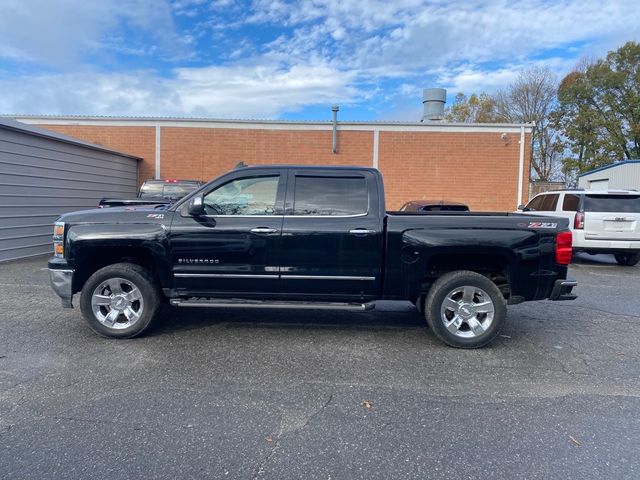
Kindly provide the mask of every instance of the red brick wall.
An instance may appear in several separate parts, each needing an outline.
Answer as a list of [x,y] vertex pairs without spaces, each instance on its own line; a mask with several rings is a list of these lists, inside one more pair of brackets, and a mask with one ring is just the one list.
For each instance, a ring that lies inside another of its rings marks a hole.
[[[466,203],[474,210],[497,211],[516,209],[519,165],[519,134],[509,134],[506,140],[501,139],[501,133],[411,132],[380,132],[379,147],[379,167],[385,178],[387,209],[397,209],[408,199],[444,199]],[[525,148],[523,196],[525,200],[528,186],[529,158],[530,148]],[[528,135],[525,140],[525,145],[529,145]]]
[[373,137],[371,132],[340,132],[338,145],[339,155],[332,154],[332,132],[328,131],[222,129],[169,127],[161,127],[161,173],[164,178],[192,178],[207,181],[233,168],[238,162],[243,161],[247,164],[339,164],[370,166],[372,159]]
[[155,127],[121,126],[97,126],[75,125],[49,125],[43,124],[39,127],[51,130],[125,153],[143,158],[138,167],[138,180],[140,185],[146,178],[153,178],[155,174]]
[[[385,180],[387,208],[398,209],[405,201],[417,199],[444,199],[468,203],[473,210],[498,211],[510,211],[516,209],[517,197],[519,149],[519,133],[510,133],[504,141],[500,133],[379,131],[379,165]],[[232,168],[240,161],[250,164],[336,164],[372,166],[374,133],[370,131],[338,131],[338,155],[331,154],[332,131],[161,127],[161,177],[167,178],[197,179],[207,181]],[[155,127],[56,125],[39,125],[52,130],[144,158],[139,167],[139,183],[155,175]],[[528,134],[525,143],[525,162],[522,200],[526,202],[529,177],[531,148]]]

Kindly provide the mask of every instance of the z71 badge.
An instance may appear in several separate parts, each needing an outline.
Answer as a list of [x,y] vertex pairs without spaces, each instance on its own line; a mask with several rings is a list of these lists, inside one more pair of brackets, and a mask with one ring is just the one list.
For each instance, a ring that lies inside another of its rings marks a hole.
[[543,222],[530,222],[528,226],[528,228],[539,228],[554,229],[557,227],[557,223]]
[[160,219],[164,219],[164,214],[148,214],[147,217],[148,218]]

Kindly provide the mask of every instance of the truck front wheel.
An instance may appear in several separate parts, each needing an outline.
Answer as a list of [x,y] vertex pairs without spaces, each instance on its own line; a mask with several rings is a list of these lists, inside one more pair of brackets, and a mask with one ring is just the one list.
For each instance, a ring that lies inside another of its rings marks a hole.
[[96,332],[104,336],[118,338],[131,338],[139,335],[149,327],[155,316],[160,306],[160,295],[155,281],[148,271],[141,266],[129,263],[118,263],[103,268],[95,272],[87,281],[82,290],[80,302],[81,310],[90,327]]
[[472,271],[455,271],[443,275],[437,279],[431,287],[426,298],[424,312],[428,324],[438,338],[448,345],[459,348],[479,348],[487,345],[498,335],[506,320],[506,302],[499,288],[489,279],[484,276]]

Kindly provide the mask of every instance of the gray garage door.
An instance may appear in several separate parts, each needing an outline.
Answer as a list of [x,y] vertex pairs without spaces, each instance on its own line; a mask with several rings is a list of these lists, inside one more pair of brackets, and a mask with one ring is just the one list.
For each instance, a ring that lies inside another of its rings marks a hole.
[[122,154],[35,127],[0,118],[0,261],[28,257],[52,252],[52,233],[54,221],[63,213],[83,209],[95,208],[101,198],[110,196],[121,197],[135,197],[137,190],[137,158]]

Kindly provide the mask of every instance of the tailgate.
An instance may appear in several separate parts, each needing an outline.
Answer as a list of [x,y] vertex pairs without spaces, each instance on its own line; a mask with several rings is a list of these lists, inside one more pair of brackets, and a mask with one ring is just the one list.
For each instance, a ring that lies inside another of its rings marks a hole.
[[628,194],[618,195],[585,195],[584,210],[585,217],[584,224],[585,239],[615,240],[628,241],[640,240],[640,195]]

